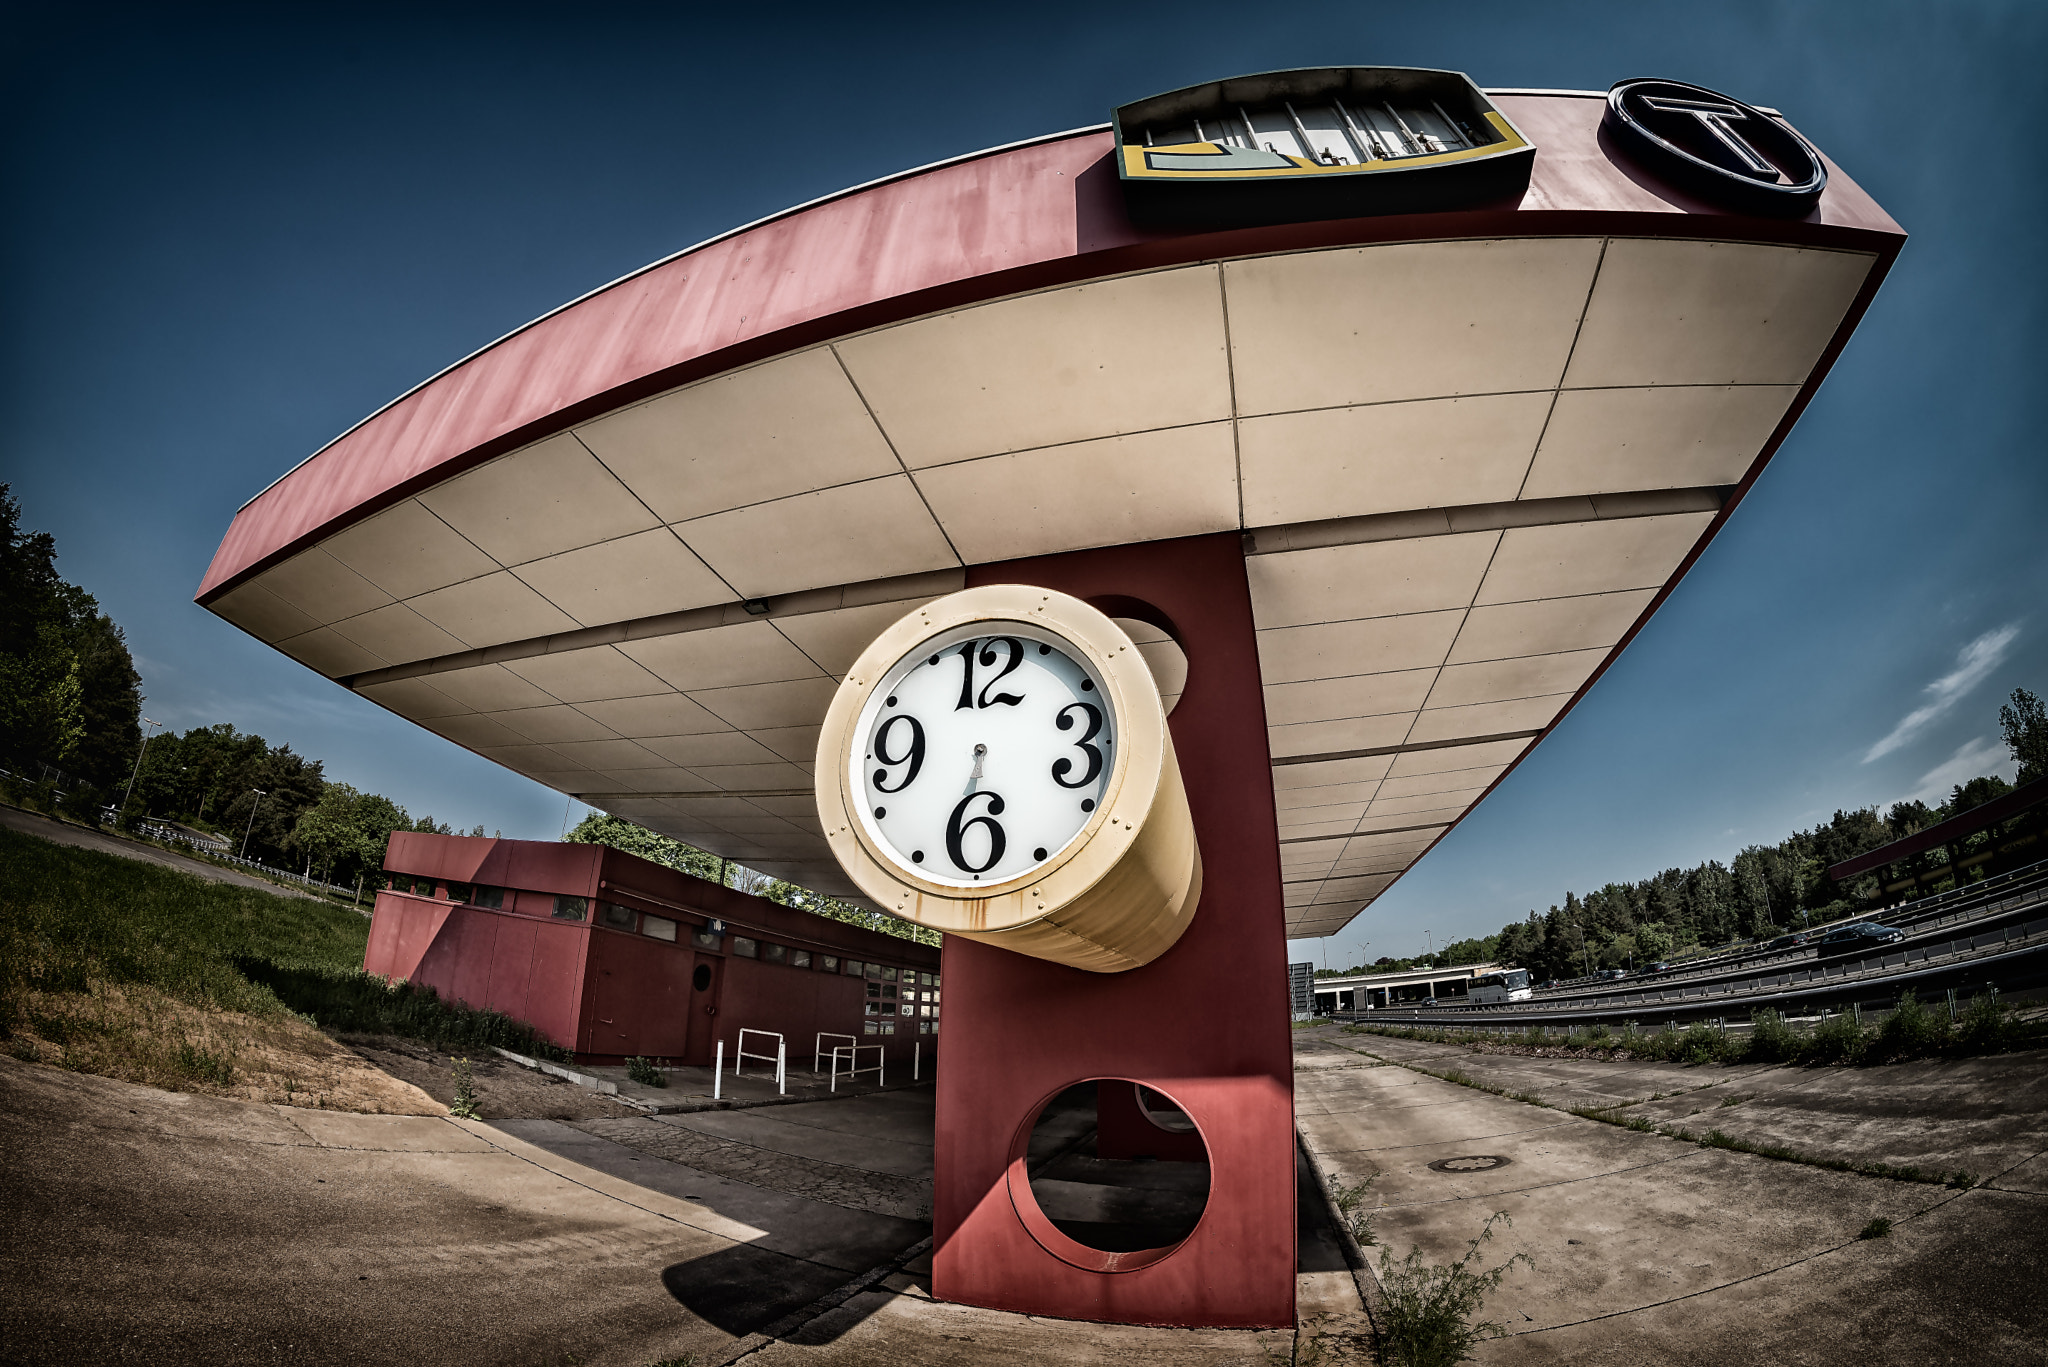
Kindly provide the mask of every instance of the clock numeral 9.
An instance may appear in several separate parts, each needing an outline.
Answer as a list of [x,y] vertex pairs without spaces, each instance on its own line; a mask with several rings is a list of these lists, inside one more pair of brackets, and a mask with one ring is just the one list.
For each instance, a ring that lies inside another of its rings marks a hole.
[[[950,815],[945,832],[946,850],[953,864],[964,871],[977,874],[988,870],[1000,862],[1006,847],[1006,835],[1001,825],[992,818],[1005,811],[1005,803],[1001,796],[992,792],[969,793],[958,803]],[[977,825],[988,827],[989,848],[986,860],[978,864],[969,864],[963,846],[967,832]],[[987,813],[962,822],[971,804],[982,798],[988,799]]]
[[1101,730],[1102,718],[1100,710],[1090,703],[1074,702],[1061,709],[1056,716],[1056,726],[1064,731],[1073,729],[1074,721],[1070,714],[1077,708],[1085,712],[1087,729],[1073,744],[1087,755],[1088,767],[1079,778],[1069,781],[1068,776],[1075,765],[1071,757],[1063,757],[1054,762],[1051,769],[1052,778],[1063,788],[1078,789],[1094,781],[1103,770],[1103,755],[1100,748],[1090,743]]
[[[994,638],[987,642],[968,641],[957,652],[963,663],[961,689],[955,710],[983,709],[996,705],[1016,706],[1024,701],[1023,696],[1004,692],[990,698],[989,691],[1003,678],[1018,668],[1024,656],[1024,649],[1020,640],[1007,638]],[[974,685],[974,671],[977,660],[982,667],[994,666],[997,658],[994,648],[998,643],[1006,648],[1007,656],[1003,669],[984,685],[977,696]]]
[[[908,767],[900,782],[893,789],[886,784],[889,768],[875,770],[874,787],[879,793],[899,792],[908,787],[917,777],[924,760],[926,742],[923,727],[915,717],[905,713],[899,713],[886,719],[874,734],[874,759],[889,767],[908,762]],[[899,723],[909,725],[910,731],[907,752],[893,756],[888,753],[888,740],[891,732]]]

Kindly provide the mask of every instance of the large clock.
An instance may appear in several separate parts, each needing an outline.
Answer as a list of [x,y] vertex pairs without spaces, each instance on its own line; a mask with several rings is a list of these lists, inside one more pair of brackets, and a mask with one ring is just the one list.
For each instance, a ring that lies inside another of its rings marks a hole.
[[1185,793],[1156,684],[1138,648],[1108,617],[1082,601],[1050,590],[999,584],[953,594],[913,611],[875,639],[840,686],[820,737],[816,775],[820,814],[835,854],[858,887],[887,911],[917,923],[1094,971],[1121,971],[1151,961],[1175,943],[1199,901],[1200,865]]

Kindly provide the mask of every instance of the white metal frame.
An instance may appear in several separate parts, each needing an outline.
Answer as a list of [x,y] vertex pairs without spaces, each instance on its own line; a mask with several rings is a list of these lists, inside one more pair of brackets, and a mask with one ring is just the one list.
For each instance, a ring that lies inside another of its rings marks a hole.
[[[886,1086],[884,1069],[886,1060],[884,1046],[878,1044],[835,1045],[830,1052],[831,1066],[831,1090],[836,1092],[836,1082],[841,1075],[847,1076],[850,1080],[865,1072],[874,1072],[877,1076],[877,1086]],[[861,1067],[858,1063],[861,1051],[873,1050],[876,1061],[871,1067]],[[849,1065],[843,1074],[840,1066],[843,1057]]]
[[[751,1058],[775,1064],[775,1079],[779,1094],[786,1095],[786,1042],[782,1033],[746,1028],[742,1028],[735,1043],[733,1072],[736,1079],[739,1077],[743,1059]],[[745,1045],[746,1039],[750,1034],[775,1041],[775,1052],[771,1054],[747,1051]]]
[[827,1038],[837,1041],[845,1041],[847,1045],[857,1045],[859,1037],[849,1034],[830,1032],[818,1032],[815,1040],[813,1074],[824,1071],[822,1066],[826,1053],[823,1043]]

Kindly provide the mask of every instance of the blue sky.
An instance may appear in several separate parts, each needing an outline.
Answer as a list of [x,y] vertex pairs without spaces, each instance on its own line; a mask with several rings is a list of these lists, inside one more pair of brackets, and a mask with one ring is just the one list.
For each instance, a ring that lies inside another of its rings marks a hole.
[[57,534],[63,573],[95,593],[129,633],[154,718],[177,729],[226,720],[326,760],[328,773],[449,821],[549,839],[562,828],[564,800],[350,696],[196,608],[189,598],[236,507],[291,465],[404,389],[527,319],[675,249],[821,193],[976,148],[1103,120],[1117,102],[1219,76],[1289,66],[1372,63],[1462,68],[1484,85],[1602,89],[1627,76],[1669,76],[1782,108],[1913,234],[1902,260],[1825,387],[1737,516],[1629,652],[1536,754],[1420,866],[1340,936],[1294,949],[1336,965],[1483,932],[1579,889],[1731,853],[1849,807],[1923,794],[1998,765],[1996,702],[2020,684],[2048,693],[2048,460],[2044,460],[2044,162],[2032,140],[2048,105],[2048,6],[2031,4],[1321,4],[1303,0],[1277,12],[1234,5],[746,8],[643,5],[15,7],[0,56],[8,203],[0,255],[0,466],[34,526]]

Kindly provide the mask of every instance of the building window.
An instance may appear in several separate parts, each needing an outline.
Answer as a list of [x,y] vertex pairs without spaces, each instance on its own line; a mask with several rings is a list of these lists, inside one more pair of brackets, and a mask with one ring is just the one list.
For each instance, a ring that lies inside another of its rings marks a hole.
[[892,999],[897,996],[897,989],[895,985],[891,984],[886,984],[881,987],[881,996],[885,998]]
[[898,975],[898,970],[893,967],[884,967],[881,971],[883,980],[889,982],[893,982],[897,981]]
[[864,967],[866,979],[878,981],[883,977],[884,971],[881,965],[874,963],[866,963]]
[[880,1011],[880,1003],[875,1001],[868,1001],[864,1003],[864,1015],[871,1017],[877,1016]]
[[872,1020],[864,1021],[864,1034],[871,1035],[877,1034],[879,1029],[878,1023]]
[[648,915],[642,918],[642,933],[650,937],[673,943],[677,938],[677,923],[669,919]]
[[793,968],[806,969],[811,968],[812,958],[810,951],[792,949],[790,956],[790,964]]
[[881,993],[881,988],[879,983],[868,983],[866,986],[866,996],[871,999],[880,997]]
[[905,1001],[900,1004],[899,1013],[904,1016],[912,1016],[916,1014],[917,1008],[912,1003]]
[[879,1028],[878,1033],[885,1035],[893,1035],[895,1032],[895,1023],[893,1019],[889,1019],[879,1022]]
[[707,927],[695,927],[691,935],[691,943],[696,948],[715,951],[721,949],[721,936]]
[[837,956],[821,955],[817,961],[817,966],[820,971],[837,974],[841,965]]
[[849,976],[862,977],[865,966],[859,961],[847,960],[844,965],[844,973]]
[[471,904],[479,907],[491,909],[502,909],[504,904],[505,888],[477,885],[473,890]]
[[761,947],[760,957],[763,962],[774,963],[787,963],[787,948],[783,945],[772,943],[764,943]]
[[467,884],[450,882],[447,886],[449,901],[466,904],[472,902],[474,888]]
[[738,957],[759,958],[757,941],[749,937],[733,936],[731,943],[731,954]]
[[587,910],[587,899],[583,897],[556,895],[553,902],[553,917],[575,921],[584,921]]
[[630,931],[634,929],[637,914],[630,908],[611,902],[600,902],[601,923],[607,926]]

